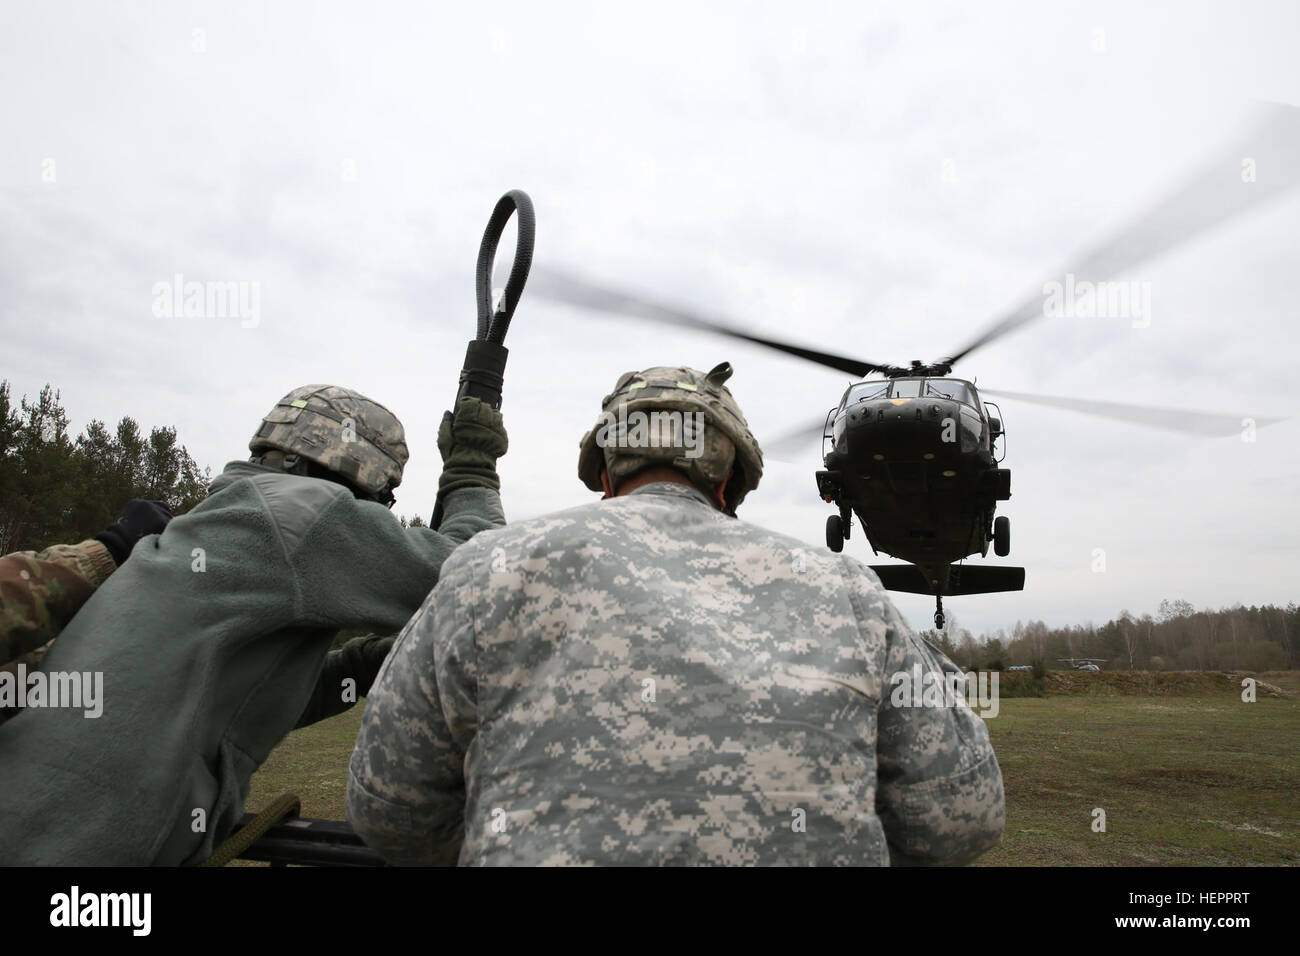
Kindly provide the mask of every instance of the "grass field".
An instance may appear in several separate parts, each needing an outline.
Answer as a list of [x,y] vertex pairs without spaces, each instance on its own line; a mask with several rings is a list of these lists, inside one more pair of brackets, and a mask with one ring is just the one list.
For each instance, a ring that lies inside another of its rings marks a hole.
[[[1260,697],[1256,703],[1244,704],[1236,693],[1221,692],[1199,696],[1055,696],[1001,700],[999,714],[987,723],[1003,771],[1007,800],[1007,822],[1003,844],[985,856],[978,865],[1300,865],[1300,699],[1300,673],[1264,675],[1264,679],[1287,692],[1288,697]],[[287,789],[303,798],[303,816],[344,819],[346,768],[361,715],[360,708],[290,735],[253,778],[248,809],[256,810]],[[1106,832],[1093,832],[1094,808],[1105,810]]]

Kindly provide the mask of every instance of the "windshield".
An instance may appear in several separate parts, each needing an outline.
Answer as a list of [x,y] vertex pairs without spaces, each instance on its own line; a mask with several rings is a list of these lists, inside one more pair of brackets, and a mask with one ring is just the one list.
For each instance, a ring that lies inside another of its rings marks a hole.
[[861,383],[852,387],[846,400],[846,405],[865,400],[882,398],[886,397],[890,383],[886,381],[873,381]]
[[926,383],[925,396],[945,398],[962,402],[971,405],[976,405],[970,387],[964,382],[955,380],[937,379],[928,379]]
[[889,398],[910,398],[933,397],[955,400],[974,406],[975,400],[970,386],[964,381],[944,379],[913,379],[862,382],[851,387],[845,402],[846,406],[862,401]]

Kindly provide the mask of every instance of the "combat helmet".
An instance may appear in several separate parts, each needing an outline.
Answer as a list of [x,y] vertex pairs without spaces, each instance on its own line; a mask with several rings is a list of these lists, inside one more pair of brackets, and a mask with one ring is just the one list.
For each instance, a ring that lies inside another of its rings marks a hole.
[[612,484],[650,465],[669,465],[685,472],[695,486],[707,491],[734,472],[724,491],[727,514],[733,514],[746,495],[758,485],[762,472],[762,452],[735,400],[724,384],[734,371],[725,361],[706,374],[686,367],[654,367],[621,375],[612,393],[603,398],[601,418],[581,439],[578,474],[590,490],[603,491],[600,477],[602,466],[607,470]]
[[283,453],[285,470],[294,470],[294,457],[332,473],[358,493],[391,506],[394,499],[392,492],[400,483],[409,453],[402,424],[389,409],[351,389],[331,385],[306,385],[289,392],[265,416],[249,445],[255,461],[272,449]]

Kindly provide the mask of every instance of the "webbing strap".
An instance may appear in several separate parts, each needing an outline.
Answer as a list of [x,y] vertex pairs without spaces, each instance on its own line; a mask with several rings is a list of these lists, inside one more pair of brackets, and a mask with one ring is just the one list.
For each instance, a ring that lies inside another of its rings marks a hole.
[[273,825],[286,816],[298,816],[301,809],[300,797],[291,792],[286,792],[274,800],[246,825],[235,832],[216,848],[209,858],[198,866],[205,867],[219,867],[225,865],[242,854]]

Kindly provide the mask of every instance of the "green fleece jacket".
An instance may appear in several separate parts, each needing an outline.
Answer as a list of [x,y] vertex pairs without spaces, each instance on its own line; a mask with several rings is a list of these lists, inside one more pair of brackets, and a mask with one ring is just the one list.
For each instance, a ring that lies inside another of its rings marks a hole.
[[233,829],[242,815],[251,776],[285,734],[322,704],[319,680],[333,636],[341,628],[369,628],[385,634],[401,630],[436,582],[442,563],[456,546],[480,531],[505,524],[497,491],[471,487],[446,495],[441,529],[404,528],[383,505],[359,500],[341,485],[238,462],[228,465],[203,503],[137,544],[130,559],[95,593],[57,639],[42,666],[47,675],[79,673],[87,690],[102,676],[102,692],[96,708],[31,706],[0,728],[0,865],[166,865],[202,861]]

